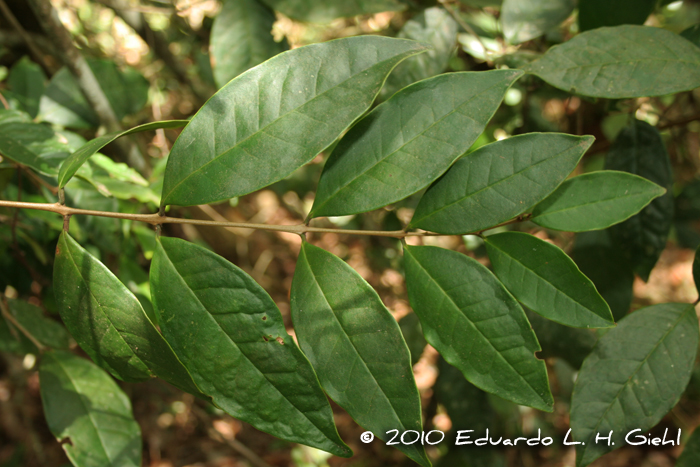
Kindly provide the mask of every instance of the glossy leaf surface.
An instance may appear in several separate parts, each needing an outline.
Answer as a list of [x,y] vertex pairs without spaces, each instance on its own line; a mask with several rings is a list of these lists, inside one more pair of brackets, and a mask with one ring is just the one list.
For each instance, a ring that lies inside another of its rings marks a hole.
[[505,38],[510,44],[518,44],[540,36],[557,26],[570,16],[576,4],[576,0],[503,0],[500,17]]
[[[668,303],[648,307],[634,312],[621,321],[617,326],[601,338],[589,357],[585,360],[577,379],[571,405],[571,424],[574,440],[586,443],[577,446],[577,467],[584,467],[608,452],[625,444],[624,439],[629,431],[639,429],[644,433],[658,423],[678,401],[689,381],[696,355],[698,343],[698,322],[693,305]],[[612,429],[614,446],[608,446],[606,442],[594,443],[596,433],[606,436]]]
[[374,36],[363,36],[342,39],[302,47],[280,54],[231,81],[209,100],[192,119],[173,146],[165,173],[162,205],[173,204],[185,206],[210,203],[249,193],[283,178],[302,165],[308,162],[329,145],[361,115],[368,109],[392,69],[402,60],[425,50],[424,46],[412,41]]
[[74,152],[62,162],[59,172],[58,179],[59,188],[64,187],[86,161],[98,151],[108,144],[123,136],[140,132],[159,129],[180,128],[188,124],[189,120],[173,120],[169,121],[161,121],[140,125],[131,129],[118,133],[107,134],[96,138],[90,141]]
[[402,199],[424,188],[448,169],[450,165],[474,143],[500,104],[507,90],[523,73],[517,70],[499,70],[487,72],[446,74],[422,81],[405,88],[377,107],[350,130],[333,151],[324,168],[310,217],[347,215],[373,210]]
[[458,160],[444,176],[428,188],[417,207],[410,225],[411,228],[418,228],[446,234],[463,234],[491,227],[523,213],[550,194],[576,166],[581,157],[594,141],[590,136],[581,137],[554,133],[533,133],[510,138],[484,146]]
[[141,467],[142,444],[140,427],[133,418],[131,403],[128,398],[109,375],[89,361],[64,351],[46,352],[42,358],[39,372],[41,395],[44,412],[49,428],[58,441],[68,440],[61,445],[75,467]]
[[605,168],[611,170],[620,170],[641,176],[667,189],[666,194],[654,200],[638,214],[624,222],[610,228],[614,246],[623,253],[638,275],[646,282],[652,269],[666,246],[666,242],[673,220],[674,201],[671,191],[673,180],[673,173],[667,151],[661,136],[656,129],[645,122],[637,120],[621,130],[613,144],[606,158]]
[[458,29],[458,25],[446,9],[437,7],[426,9],[406,22],[396,37],[414,40],[431,45],[433,48],[424,53],[410,58],[399,64],[389,76],[382,92],[382,97],[386,98],[403,88],[413,83],[442,73],[447,67],[456,46]]
[[21,300],[8,299],[7,302],[10,314],[16,319],[18,323],[41,343],[49,348],[58,349],[68,349],[70,344],[70,337],[64,326],[58,322],[44,315],[42,309],[25,301]]
[[216,83],[220,87],[224,86],[227,82],[249,69],[282,52],[288,48],[286,41],[276,42],[271,33],[273,24],[276,20],[274,12],[258,0],[225,0],[221,10],[214,20],[211,33],[211,53],[214,63],[213,72]]
[[491,272],[475,260],[457,252],[431,246],[405,246],[406,285],[412,308],[419,317],[426,340],[441,353],[447,362],[459,368],[470,382],[483,390],[520,404],[551,412],[553,402],[549,387],[544,361],[538,360],[534,354],[540,347],[522,308]]
[[571,93],[586,96],[608,98],[627,98],[664,95],[693,89],[700,86],[700,49],[678,35],[664,29],[653,27],[627,25],[600,28],[585,32],[562,44],[551,48],[539,59],[530,64],[527,71],[538,76],[553,86]]
[[604,26],[616,26],[624,24],[635,24],[640,25],[644,24],[647,18],[655,8],[658,0],[579,0],[578,4],[579,8],[578,20],[580,32]]
[[[357,423],[384,441],[389,441],[392,436],[386,432],[393,429],[422,431],[420,398],[416,386],[411,365],[411,356],[397,323],[374,290],[363,278],[341,259],[318,247],[303,242],[297,263],[291,291],[292,318],[300,345],[316,370],[321,384],[329,396],[349,413]],[[422,465],[429,466],[430,462],[422,446],[418,444],[406,445],[398,444],[397,448]]]
[[291,18],[303,21],[318,22],[327,22],[337,18],[378,13],[388,11],[400,11],[406,7],[395,0],[375,0],[371,1],[355,0],[327,0],[323,2],[316,2],[312,0],[261,0],[265,3],[275,10],[276,10]]
[[579,232],[603,229],[623,221],[636,214],[654,199],[665,194],[666,190],[644,178],[623,172],[611,171],[600,171],[577,176],[566,180],[549,196],[534,208],[531,220],[538,225],[551,229],[574,232]]
[[574,262],[558,247],[529,234],[518,232],[505,232],[486,237],[485,242],[489,257],[495,274],[512,294],[527,307],[547,318],[568,326],[586,328],[608,327],[614,324],[609,307],[599,294],[590,280],[582,274]]
[[57,307],[64,323],[83,350],[99,365],[108,370],[115,376],[125,381],[142,381],[157,376],[186,391],[195,394],[200,394],[191,378],[168,344],[148,318],[139,302],[129,290],[98,260],[81,247],[72,237],[63,231],[59,239],[54,266],[54,278]]
[[268,294],[247,274],[223,258],[199,246],[176,238],[161,238],[157,244],[150,271],[150,281],[153,300],[162,331],[203,392],[211,397],[216,405],[233,416],[279,438],[312,446],[345,457],[353,454],[337,434],[330,405],[309,362],[287,333],[279,310]]

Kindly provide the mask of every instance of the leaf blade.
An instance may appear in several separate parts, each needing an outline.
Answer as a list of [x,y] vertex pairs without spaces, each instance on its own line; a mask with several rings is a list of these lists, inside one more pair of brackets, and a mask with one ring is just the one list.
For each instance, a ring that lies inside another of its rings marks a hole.
[[148,318],[138,300],[102,263],[87,252],[65,231],[59,238],[54,266],[54,278],[57,307],[64,323],[83,350],[100,366],[106,369],[116,377],[125,381],[144,381],[154,376],[158,376],[185,391],[197,395],[201,395],[196,385],[167,342]]
[[140,428],[133,417],[131,404],[128,398],[108,375],[95,365],[84,359],[64,351],[52,351],[43,355],[39,371],[41,396],[47,422],[51,431],[58,441],[68,438],[71,443],[63,443],[62,447],[73,464],[78,467],[136,467],[141,465],[142,445]]
[[[693,306],[688,304],[668,303],[644,308],[633,313],[620,321],[617,327],[601,338],[592,352],[584,362],[576,382],[572,399],[571,424],[574,438],[587,444],[577,446],[577,467],[584,467],[602,455],[624,444],[624,436],[633,429],[640,429],[644,432],[653,427],[677,402],[690,378],[698,344],[698,323]],[[607,433],[612,429],[614,446],[594,442],[596,433]],[[664,375],[663,383],[659,382],[656,375]]]
[[[413,376],[410,355],[398,325],[375,291],[345,262],[322,249],[303,241],[300,252],[291,292],[292,317],[301,347],[316,370],[321,384],[329,396],[348,412],[360,425],[374,433],[379,439],[388,440],[387,431],[394,429],[422,431],[420,400]],[[412,445],[396,445],[399,449],[421,465],[430,466],[430,462],[423,448]]]
[[[521,307],[490,271],[476,261],[462,254],[441,248],[424,246],[406,246],[405,250],[406,283],[411,306],[419,317],[426,340],[441,353],[447,362],[459,368],[470,382],[481,389],[517,403],[550,412],[553,402],[543,361],[537,359],[534,354],[541,349]],[[497,326],[483,324],[488,319],[500,320]],[[458,339],[453,338],[458,328],[465,333]],[[472,343],[478,343],[478,348],[471,349]],[[474,287],[467,292],[464,287]]]
[[288,49],[286,41],[276,42],[271,33],[273,25],[276,19],[273,11],[258,0],[225,0],[221,10],[214,20],[211,33],[211,52],[214,62],[213,72],[216,83],[220,87],[243,72]]
[[379,208],[404,198],[424,188],[448,169],[451,164],[473,144],[497,109],[507,90],[523,73],[516,70],[499,71],[443,74],[414,84],[400,91],[377,107],[351,129],[338,144],[324,167],[310,217],[348,215]]
[[[538,76],[553,86],[565,91],[586,96],[616,99],[664,95],[693,89],[700,86],[700,49],[672,32],[654,27],[625,25],[614,27],[604,27],[585,32],[562,44],[551,48],[540,58],[529,65],[527,71]],[[613,57],[605,62],[602,57]],[[620,47],[621,42],[625,43],[625,47]],[[562,64],[571,64],[568,68]]]
[[598,293],[591,281],[581,273],[577,266],[564,252],[554,245],[539,239],[529,234],[518,232],[505,232],[486,237],[485,243],[495,274],[512,294],[528,308],[549,319],[568,326],[583,328],[609,327],[615,324],[608,305]]
[[673,182],[673,172],[665,145],[659,131],[645,122],[636,120],[621,130],[606,157],[605,169],[625,171],[645,178],[661,186],[667,190],[666,194],[654,200],[638,214],[621,223],[611,227],[610,231],[614,246],[623,254],[639,276],[646,281],[650,273],[666,246],[666,241],[673,223],[674,199],[671,189]]
[[551,133],[531,133],[510,138],[484,146],[457,161],[443,177],[430,186],[419,202],[409,226],[446,234],[463,234],[491,227],[521,214],[551,193],[577,165],[580,159],[593,142],[593,138]]
[[117,139],[124,136],[140,132],[152,130],[179,128],[186,126],[189,122],[188,120],[171,120],[148,123],[138,126],[122,132],[108,134],[95,138],[79,148],[63,161],[60,167],[58,175],[58,187],[63,188],[87,160],[105,146]]
[[577,176],[564,181],[553,193],[534,208],[530,220],[540,226],[556,230],[579,232],[604,229],[627,219],[636,214],[652,201],[665,193],[665,189],[643,178],[625,172],[609,171],[600,171]]
[[330,406],[319,384],[311,365],[286,331],[278,308],[266,292],[247,274],[224,259],[208,250],[179,239],[163,237],[157,244],[151,267],[150,284],[162,331],[202,391],[211,397],[215,404],[235,417],[279,438],[310,445],[347,458],[352,453],[337,434]]
[[[425,50],[424,46],[411,41],[373,36],[361,36],[335,40],[321,44],[314,44],[282,53],[234,79],[213,96],[192,119],[173,146],[166,170],[163,187],[162,205],[175,204],[184,206],[214,202],[249,193],[281,179],[310,160],[327,147],[370,106],[389,72],[402,60]],[[258,96],[257,105],[250,103],[250,95]],[[337,106],[339,100],[350,104]],[[269,161],[267,165],[260,163],[260,159]]]

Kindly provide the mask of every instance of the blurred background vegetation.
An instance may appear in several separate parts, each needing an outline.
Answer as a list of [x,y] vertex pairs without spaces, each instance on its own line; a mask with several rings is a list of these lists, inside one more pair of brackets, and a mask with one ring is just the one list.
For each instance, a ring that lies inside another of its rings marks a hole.
[[[272,16],[261,56],[227,62],[243,39],[228,27],[242,21],[243,12],[216,0],[51,0],[60,19],[98,79],[123,129],[156,120],[189,118],[224,83],[271,53],[346,36],[369,34],[406,37],[432,42],[437,49],[429,61],[394,71],[378,101],[416,80],[449,71],[481,71],[503,66],[518,67],[577,33],[581,23],[572,1],[570,15],[534,38],[504,29],[499,0],[476,0],[455,2],[405,1],[401,10],[332,19],[313,17],[313,22],[265,9]],[[516,227],[563,246],[594,281],[619,316],[647,304],[696,300],[691,271],[693,251],[700,243],[700,90],[669,96],[618,101],[575,97],[553,88],[533,76],[525,76],[509,90],[504,103],[474,147],[526,132],[553,131],[594,135],[597,139],[578,172],[600,169],[617,134],[633,116],[656,127],[663,137],[674,171],[675,214],[668,244],[647,282],[632,275],[614,251],[586,248],[600,239],[549,231],[528,223]],[[374,287],[401,325],[412,352],[416,379],[423,401],[426,429],[490,431],[509,438],[538,432],[556,438],[552,447],[456,450],[447,442],[430,448],[430,455],[442,466],[574,466],[574,448],[561,445],[568,426],[568,406],[576,371],[596,339],[593,331],[573,330],[531,317],[546,357],[556,401],[554,414],[547,414],[513,404],[477,390],[427,346],[407,302],[398,240],[327,233],[309,236],[311,241],[344,259]],[[340,435],[357,453],[352,459],[328,458],[325,453],[275,439],[161,382],[120,385],[131,398],[144,438],[145,467],[324,466],[412,465],[401,453],[377,442],[365,446],[358,440],[363,430],[334,405]],[[5,111],[0,123],[14,123],[15,136],[33,148],[48,165],[107,129],[65,68],[57,37],[45,32],[26,0],[2,0],[0,15],[0,92]],[[12,327],[0,319],[0,467],[69,465],[60,446],[52,437],[43,418],[35,363],[37,352],[28,341],[17,340]],[[74,179],[66,189],[69,204],[79,208],[129,212],[156,212],[166,158],[178,132],[160,130],[133,136],[126,144],[109,146],[85,166],[92,176]],[[63,223],[54,213],[0,209],[0,290],[9,299],[19,299],[49,319],[56,318],[52,286],[53,251]],[[300,240],[293,234],[169,224],[163,228],[168,235],[182,237],[215,250],[253,276],[273,296],[290,330],[289,293]],[[302,223],[310,208],[326,154],[321,154],[305,167],[267,189],[218,205],[178,209],[173,216],[277,224]],[[76,217],[70,234],[116,273],[150,311],[148,269],[155,239],[150,227],[116,219]],[[699,43],[700,1],[619,2],[635,22],[667,28]],[[40,175],[0,159],[0,199],[56,202],[50,167]],[[364,215],[315,220],[313,225],[378,230],[399,230],[410,218],[421,193],[396,204]],[[672,466],[680,447],[625,447],[596,462],[596,466]],[[686,437],[700,422],[700,374],[698,370],[681,402],[653,433],[680,426]],[[487,263],[479,237],[447,236],[414,240],[465,252]]]

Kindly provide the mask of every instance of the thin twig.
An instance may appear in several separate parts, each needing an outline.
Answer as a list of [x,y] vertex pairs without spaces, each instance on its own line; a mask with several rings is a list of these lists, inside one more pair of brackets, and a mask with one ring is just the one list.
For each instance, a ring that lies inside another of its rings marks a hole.
[[272,467],[268,464],[254,452],[242,443],[234,438],[229,439],[222,436],[212,428],[208,430],[210,438],[226,444],[248,460],[253,465],[257,467]]
[[[28,0],[30,5],[46,34],[56,45],[56,51],[60,59],[66,66],[75,79],[82,93],[97,115],[101,124],[105,125],[109,132],[120,132],[122,129],[114,110],[86,60],[74,44],[70,33],[65,27],[59,18],[58,13],[49,0]],[[115,143],[124,155],[131,166],[142,172],[147,172],[149,168],[144,158],[131,139],[120,139]]]
[[20,36],[27,46],[35,60],[49,73],[53,71],[47,64],[41,51],[34,42],[33,40],[14,15],[7,5],[4,0],[0,0],[0,10],[15,30]]
[[37,347],[40,352],[44,352],[47,348],[32,335],[27,329],[22,326],[10,312],[5,302],[5,296],[0,294],[0,313],[15,327],[23,334]]
[[2,94],[1,92],[0,95],[0,101],[6,110],[9,110],[10,108],[8,101],[5,98]]
[[[147,223],[155,226],[165,224],[185,224],[205,226],[228,227],[291,233],[301,235],[309,232],[375,236],[398,238],[410,237],[449,236],[453,234],[442,234],[424,231],[414,232],[406,232],[402,230],[391,231],[356,230],[314,227],[303,224],[287,225],[276,225],[242,222],[214,221],[168,217],[159,213],[151,214],[137,214],[78,209],[55,203],[37,203],[0,200],[0,207],[11,207],[52,212],[65,216],[72,215],[86,215],[122,219]],[[490,228],[494,228],[529,219],[530,215],[526,214]],[[466,234],[480,234],[487,229]]]
[[484,56],[486,63],[490,66],[494,65],[490,57],[491,51],[487,49],[481,38],[467,22],[455,11],[452,8],[446,0],[439,0],[439,2],[450,14],[460,26],[464,29],[470,34],[475,37],[482,48],[484,52]]
[[700,114],[696,114],[676,121],[670,121],[663,124],[659,124],[656,128],[659,130],[667,129],[673,127],[685,125],[695,121],[700,120]]

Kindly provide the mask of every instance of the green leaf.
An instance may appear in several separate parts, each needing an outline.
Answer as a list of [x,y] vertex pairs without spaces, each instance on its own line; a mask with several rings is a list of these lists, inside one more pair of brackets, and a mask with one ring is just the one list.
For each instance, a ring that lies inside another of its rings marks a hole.
[[54,284],[57,308],[66,326],[81,347],[96,363],[109,371],[116,377],[125,381],[144,381],[154,376],[158,376],[183,390],[196,395],[201,395],[191,377],[166,341],[148,318],[138,300],[102,263],[87,252],[64,231],[59,238],[54,267]]
[[211,53],[214,64],[213,68],[215,81],[220,88],[229,81],[245,71],[288,49],[286,41],[276,42],[271,33],[273,24],[276,20],[275,13],[258,0],[225,0],[221,10],[214,20],[211,33]]
[[384,98],[389,97],[399,90],[415,82],[440,74],[447,68],[456,46],[458,27],[457,23],[444,8],[435,7],[426,9],[406,22],[396,37],[415,40],[433,46],[427,52],[410,58],[399,64],[389,76],[381,93]]
[[664,29],[653,27],[627,25],[607,28],[601,28],[585,32],[562,44],[551,48],[540,58],[529,65],[525,70],[538,76],[553,86],[573,94],[614,99],[657,96],[691,90],[700,86],[700,49],[676,34]]
[[667,189],[666,194],[654,200],[638,214],[624,222],[611,227],[611,234],[614,245],[627,259],[639,276],[646,281],[664,248],[673,220],[674,203],[671,189],[673,182],[673,173],[667,151],[660,134],[656,129],[645,122],[634,120],[631,124],[620,131],[606,158],[605,169],[625,171],[645,178]]
[[579,0],[579,6],[578,20],[580,32],[604,26],[616,26],[626,24],[635,24],[640,25],[644,24],[647,18],[654,10],[658,0]]
[[[658,423],[678,401],[690,379],[698,344],[698,322],[693,305],[688,304],[669,303],[652,306],[636,311],[619,322],[618,326],[603,336],[584,363],[578,376],[573,394],[571,410],[571,424],[574,440],[586,443],[577,446],[577,467],[584,467],[606,453],[624,445],[624,439],[628,432],[637,429],[644,433]],[[594,443],[596,435],[607,436],[612,429],[614,446],[608,446],[607,442]]]
[[41,396],[45,415],[50,431],[60,443],[73,465],[77,467],[141,467],[142,447],[141,430],[133,417],[131,404],[127,396],[107,374],[87,360],[64,351],[48,352],[43,355],[39,371]]
[[68,349],[70,344],[70,337],[64,326],[58,322],[45,316],[41,308],[21,300],[7,299],[9,311],[19,324],[23,327],[41,343],[48,347],[58,349]]
[[[90,105],[86,100],[73,76],[66,68],[62,68],[52,78],[41,99],[38,118],[45,121],[67,127],[78,128],[88,128],[100,126],[99,119]],[[109,60],[87,59],[88,65],[91,69],[118,119],[137,112],[142,109],[147,102],[149,85],[148,81],[137,71],[128,67],[123,70],[119,69],[115,63]]]
[[402,60],[425,50],[424,46],[412,41],[373,36],[362,36],[342,39],[302,47],[280,54],[234,79],[215,94],[192,119],[173,146],[165,173],[162,205],[173,204],[185,206],[210,203],[249,193],[281,179],[312,159],[337,139],[371,104],[391,70]]
[[538,37],[559,25],[571,15],[576,4],[576,0],[504,0],[500,17],[505,38],[510,44],[518,44]]
[[560,324],[545,318],[529,310],[526,313],[543,351],[538,355],[544,359],[553,357],[557,357],[562,359],[576,369],[580,368],[584,360],[594,347],[597,341],[597,338],[594,331],[586,329],[574,328]]
[[535,223],[543,227],[562,231],[579,232],[604,229],[627,219],[636,214],[654,199],[665,194],[666,189],[641,177],[624,172],[608,171],[601,171],[586,174],[571,178],[562,183],[557,190],[534,208],[531,219]]
[[311,365],[286,331],[280,311],[267,293],[247,274],[223,258],[199,246],[176,238],[161,238],[157,244],[150,271],[151,292],[162,331],[203,392],[211,396],[215,404],[233,416],[282,439],[309,445],[348,458],[353,453],[341,440],[335,427],[331,408]]
[[261,0],[266,4],[272,8],[289,17],[297,20],[315,22],[328,22],[337,18],[378,13],[388,11],[402,11],[406,6],[394,0],[374,0],[370,2],[359,0],[327,0],[323,2],[317,2],[310,0]]
[[419,203],[409,226],[446,234],[461,234],[478,231],[498,224],[523,213],[550,194],[573,170],[594,139],[590,136],[578,137],[570,135],[553,133],[531,133],[502,140],[482,147],[457,161],[444,176],[428,188]]
[[600,294],[609,305],[615,321],[622,319],[629,311],[633,296],[634,273],[630,264],[621,253],[618,248],[614,247],[610,239],[609,230],[586,232],[577,235],[572,254],[572,258],[583,274],[591,280]]
[[[411,357],[398,325],[373,288],[345,262],[322,249],[303,242],[298,259],[291,290],[291,305],[294,327],[301,347],[316,370],[322,387],[331,398],[348,412],[360,426],[371,431],[380,439],[387,441],[392,437],[387,432],[393,429],[422,431],[420,398],[416,386],[411,365]],[[431,465],[422,445],[417,443],[409,445],[397,444],[397,448],[424,467]]]
[[46,76],[40,66],[32,62],[28,57],[24,57],[15,63],[10,71],[7,82],[14,96],[19,102],[24,110],[33,118],[38,114],[40,98],[44,94],[45,86]]
[[94,139],[85,144],[64,160],[60,168],[58,176],[58,184],[59,188],[63,188],[85,162],[98,151],[108,144],[121,137],[127,135],[145,131],[170,128],[180,128],[185,126],[190,122],[187,120],[171,120],[169,121],[161,121],[141,125],[119,133],[112,133],[101,136]]
[[5,157],[34,170],[42,174],[55,176],[61,163],[69,154],[70,150],[64,139],[48,126],[42,124],[18,122],[8,118],[9,122],[0,122],[0,154]]
[[678,458],[675,465],[677,467],[695,467],[700,464],[700,430],[696,428],[690,437],[687,441],[681,454]]
[[553,401],[548,382],[545,364],[533,354],[541,349],[523,311],[517,302],[490,271],[475,260],[457,252],[431,246],[405,246],[406,287],[412,308],[419,317],[426,339],[448,362],[461,370],[469,381],[481,389],[517,403],[552,412]]
[[499,106],[507,90],[522,74],[519,70],[500,70],[485,72],[450,73],[419,82],[405,88],[377,107],[350,130],[334,150],[324,168],[310,217],[348,215],[376,209],[409,196],[425,187],[447,170],[449,166],[475,142]]
[[609,327],[615,324],[608,305],[598,293],[593,283],[582,274],[572,259],[556,246],[528,234],[519,232],[505,232],[486,237],[485,242],[491,264],[496,275],[512,294],[527,307],[549,319],[571,327],[590,328]]

